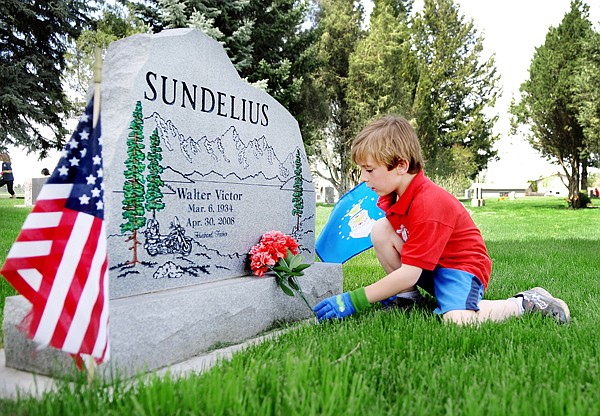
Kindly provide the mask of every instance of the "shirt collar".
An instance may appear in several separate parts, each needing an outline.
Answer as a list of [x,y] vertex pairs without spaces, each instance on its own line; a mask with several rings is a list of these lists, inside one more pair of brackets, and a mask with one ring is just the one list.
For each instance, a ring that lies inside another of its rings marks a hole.
[[413,199],[415,194],[420,187],[427,182],[428,179],[425,176],[423,170],[420,170],[413,178],[404,192],[399,198],[398,201],[389,208],[389,212],[393,212],[398,214],[405,215],[408,211],[408,209]]

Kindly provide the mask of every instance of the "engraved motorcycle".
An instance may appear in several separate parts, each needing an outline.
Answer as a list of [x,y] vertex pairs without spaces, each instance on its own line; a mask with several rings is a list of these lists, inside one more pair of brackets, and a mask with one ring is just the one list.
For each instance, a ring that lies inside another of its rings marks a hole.
[[186,256],[191,254],[193,239],[185,235],[185,229],[181,226],[176,215],[170,225],[171,232],[166,235],[161,235],[159,230],[160,226],[159,222],[155,219],[149,219],[146,224],[144,248],[151,256],[162,254],[167,254],[178,253]]

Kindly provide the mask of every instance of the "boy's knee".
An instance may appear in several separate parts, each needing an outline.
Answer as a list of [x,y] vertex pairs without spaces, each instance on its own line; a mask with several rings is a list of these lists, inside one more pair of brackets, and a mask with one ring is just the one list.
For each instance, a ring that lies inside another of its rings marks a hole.
[[372,243],[376,246],[382,243],[389,243],[392,236],[398,237],[394,231],[392,226],[387,218],[381,218],[376,221],[371,230],[371,239]]

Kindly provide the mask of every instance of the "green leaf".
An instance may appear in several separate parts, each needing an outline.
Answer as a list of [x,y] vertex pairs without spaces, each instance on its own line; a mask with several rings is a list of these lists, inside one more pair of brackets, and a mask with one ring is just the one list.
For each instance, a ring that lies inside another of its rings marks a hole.
[[299,291],[300,291],[300,287],[296,280],[294,276],[290,276],[287,280],[289,284],[294,290]]
[[273,271],[280,272],[290,273],[292,271],[289,267],[280,265],[277,265],[272,268]]
[[292,256],[291,260],[289,262],[289,266],[292,270],[299,266],[300,265],[302,260],[301,256],[297,255],[296,256]]
[[278,282],[282,290],[286,295],[291,296],[293,297],[294,295],[293,291],[287,286],[283,279]]
[[301,271],[306,269],[311,266],[309,265],[311,264],[301,264],[293,269],[295,270],[293,271]]
[[287,257],[285,258],[280,258],[277,263],[277,265],[284,267],[289,268],[289,261],[287,261]]

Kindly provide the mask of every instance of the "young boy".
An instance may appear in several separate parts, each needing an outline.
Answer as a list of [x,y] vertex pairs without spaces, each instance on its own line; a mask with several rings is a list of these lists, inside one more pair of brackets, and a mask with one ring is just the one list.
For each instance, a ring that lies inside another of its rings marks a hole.
[[417,285],[435,296],[438,306],[434,312],[443,315],[444,320],[461,324],[486,321],[499,321],[528,312],[538,312],[554,318],[561,323],[570,323],[570,313],[567,304],[541,288],[534,288],[520,293],[506,300],[481,300],[489,281],[492,265],[481,234],[465,208],[457,199],[424,176],[422,154],[416,133],[405,119],[393,116],[386,116],[371,123],[357,136],[352,145],[352,159],[361,167],[361,179],[379,195],[378,205],[387,214],[372,227],[371,237],[376,254],[387,275],[371,285],[325,299],[315,306],[314,310],[319,320],[340,319],[367,308],[376,301],[385,304],[417,300],[419,296]]

